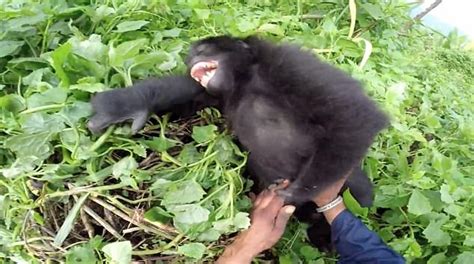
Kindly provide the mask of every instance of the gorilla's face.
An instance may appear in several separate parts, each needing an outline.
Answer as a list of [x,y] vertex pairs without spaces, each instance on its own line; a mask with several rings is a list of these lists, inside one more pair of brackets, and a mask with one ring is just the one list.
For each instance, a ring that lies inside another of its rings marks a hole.
[[249,73],[253,58],[252,53],[249,46],[242,40],[225,36],[213,37],[202,40],[194,44],[191,48],[186,62],[190,70],[189,74],[204,87],[206,88],[208,92],[214,95],[221,95],[232,90],[237,82]]

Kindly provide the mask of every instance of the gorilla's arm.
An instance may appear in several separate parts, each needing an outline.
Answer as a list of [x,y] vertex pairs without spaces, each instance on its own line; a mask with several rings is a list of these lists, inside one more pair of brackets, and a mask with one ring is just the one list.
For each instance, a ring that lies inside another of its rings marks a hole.
[[198,97],[206,97],[204,88],[194,80],[187,76],[169,76],[158,79],[149,79],[138,83],[128,88],[118,89],[103,92],[99,93],[93,97],[91,102],[94,113],[88,124],[89,129],[94,133],[99,132],[108,126],[112,124],[123,122],[129,120],[133,120],[132,128],[132,132],[135,133],[144,126],[150,114],[172,110],[177,111],[176,106],[183,104],[189,103],[194,99]]

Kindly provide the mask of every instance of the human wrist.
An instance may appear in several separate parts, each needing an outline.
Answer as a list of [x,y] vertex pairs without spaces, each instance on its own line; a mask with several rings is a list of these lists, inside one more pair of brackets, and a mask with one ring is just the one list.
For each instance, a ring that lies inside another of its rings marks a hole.
[[342,212],[346,209],[345,204],[342,202],[336,206],[324,212],[323,213],[328,223],[331,225],[335,218]]
[[247,230],[240,234],[233,243],[226,247],[223,253],[216,263],[221,264],[234,264],[251,263],[254,257],[260,253],[260,251],[256,252],[258,250],[254,247],[250,246],[252,244],[245,241],[249,230]]
[[244,264],[251,263],[254,257],[255,256],[241,248],[234,245],[231,245],[226,248],[224,252],[219,258],[216,262],[218,264]]
[[336,194],[334,195],[323,197],[317,197],[313,199],[313,203],[314,201],[318,207],[321,207],[333,201],[337,198],[338,195]]

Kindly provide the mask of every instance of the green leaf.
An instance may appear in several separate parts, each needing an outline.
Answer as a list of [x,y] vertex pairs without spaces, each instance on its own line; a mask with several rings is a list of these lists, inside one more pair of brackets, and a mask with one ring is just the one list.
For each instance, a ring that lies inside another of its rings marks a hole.
[[368,208],[363,208],[352,195],[350,192],[350,190],[348,188],[343,194],[344,203],[351,212],[355,214],[363,217],[366,218],[368,214]]
[[105,18],[115,13],[115,9],[111,7],[104,5],[100,5],[90,16],[92,21],[95,23],[96,23]]
[[240,21],[237,23],[237,27],[240,32],[244,33],[255,29],[258,25],[252,20],[248,18],[243,18],[238,20]]
[[65,102],[67,98],[67,92],[65,89],[61,88],[52,88],[43,93],[37,93],[30,96],[27,100],[27,104],[29,109],[37,107],[44,106],[51,104],[60,104]]
[[162,63],[158,68],[162,71],[169,71],[173,69],[177,66],[177,63],[175,59],[172,59]]
[[64,69],[64,65],[68,59],[68,55],[71,53],[72,47],[71,43],[67,43],[62,45],[51,53],[51,62],[50,62],[52,66],[55,70],[57,75],[61,81],[64,86],[69,86],[70,82],[69,78]]
[[217,159],[220,163],[225,164],[228,162],[233,162],[231,161],[235,160],[234,149],[233,142],[230,141],[232,140],[226,137],[220,137],[216,140],[215,145],[215,149],[218,153],[217,155]]
[[25,132],[33,134],[36,133],[48,132],[53,133],[57,133],[63,130],[65,127],[63,120],[56,115],[48,115],[44,113],[35,113],[24,116],[26,117],[22,121],[22,127]]
[[167,208],[169,212],[175,214],[174,221],[185,224],[195,224],[204,222],[208,220],[210,211],[197,204],[187,204],[185,205],[172,205]]
[[131,252],[132,254],[132,246],[130,242],[131,241],[123,241],[121,242],[115,242],[105,245],[102,249],[103,252],[107,255],[110,260],[112,264],[130,264],[132,259]]
[[221,234],[221,233],[214,229],[209,229],[204,232],[200,233],[198,237],[197,238],[198,241],[210,241],[208,242],[216,241],[220,238]]
[[366,10],[373,18],[377,20],[383,17],[384,15],[384,14],[381,8],[380,9],[380,5],[378,5],[367,3],[363,3],[365,4],[361,4],[362,8]]
[[136,56],[132,59],[133,61],[134,66],[133,67],[134,71],[140,70],[142,68],[147,68],[154,67],[157,65],[161,65],[171,60],[173,61],[175,60],[171,55],[166,52],[162,51],[155,51],[157,52],[153,52],[145,54],[140,54]]
[[25,32],[25,31],[34,29],[33,25],[35,26],[46,19],[47,17],[44,13],[37,10],[37,12],[31,12],[29,9],[27,13],[25,9],[23,15],[7,21],[5,28],[6,30],[12,32]]
[[432,211],[432,207],[427,198],[419,191],[415,189],[412,193],[408,202],[408,212],[409,212],[415,215],[420,215],[428,213]]
[[181,33],[182,29],[178,28],[173,28],[169,30],[165,30],[161,32],[164,38],[165,37],[175,38],[179,37],[180,33]]
[[188,180],[172,186],[168,189],[163,199],[162,203],[163,205],[180,204],[184,204],[193,202],[198,201],[202,198],[205,193],[201,186],[193,180]]
[[474,247],[474,233],[472,234],[467,234],[463,243],[463,245],[470,247]]
[[124,42],[119,45],[115,48],[111,46],[108,53],[110,65],[117,67],[123,67],[124,62],[129,59],[137,55],[142,48],[144,48],[148,41],[147,39],[140,39]]
[[198,161],[202,158],[202,154],[198,152],[196,148],[193,143],[190,143],[185,145],[178,156],[178,160],[185,164],[188,164],[193,163]]
[[97,263],[97,259],[94,250],[87,246],[79,245],[81,246],[74,246],[73,248],[69,249],[67,253],[66,254],[66,264],[90,264]]
[[233,227],[233,223],[232,219],[226,218],[227,219],[222,219],[214,222],[213,224],[213,228],[223,234],[226,233],[230,233],[236,230]]
[[215,138],[216,138],[216,136],[217,126],[213,125],[208,125],[206,126],[194,126],[193,129],[192,137],[195,141],[199,143],[203,143],[211,140]]
[[454,202],[454,200],[451,195],[450,193],[450,189],[449,185],[445,184],[444,184],[440,187],[441,199],[444,203],[450,204]]
[[0,97],[0,108],[6,110],[10,112],[17,113],[25,109],[26,107],[25,100],[21,96],[14,94],[8,94]]
[[93,144],[89,137],[83,134],[78,134],[72,130],[65,130],[60,133],[60,138],[61,142],[65,148],[69,150],[72,154],[72,158],[80,160],[86,160],[91,157],[95,156],[96,153],[91,149]]
[[7,166],[0,168],[0,172],[4,177],[9,178],[14,178],[19,176],[23,174],[24,173],[31,172],[34,170],[35,166],[35,161],[37,161],[37,157],[33,156],[19,156],[9,167]]
[[155,206],[155,207],[150,208],[144,215],[145,219],[162,223],[167,223],[173,216],[160,207]]
[[429,225],[427,227],[423,232],[426,238],[430,241],[432,245],[437,246],[447,246],[451,244],[451,238],[449,234],[441,229],[441,227],[444,222],[445,221],[430,221]]
[[69,122],[73,122],[71,123],[74,124],[78,123],[80,119],[90,116],[92,113],[92,107],[90,103],[81,101],[76,101],[69,105],[68,105],[61,110],[59,114],[66,116]]
[[304,258],[305,260],[309,261],[314,260],[320,256],[320,255],[319,251],[315,248],[314,247],[305,245],[306,246],[301,247],[300,249],[300,253]]
[[233,224],[236,228],[241,229],[246,229],[250,227],[250,218],[248,213],[240,212],[238,212],[235,216],[233,220]]
[[108,49],[106,45],[102,43],[101,36],[96,34],[93,34],[88,37],[90,38],[81,41],[78,37],[74,37],[69,40],[72,46],[72,52],[88,60],[93,61],[101,62],[105,57],[107,53],[107,49]]
[[77,217],[82,206],[86,200],[89,194],[88,192],[80,197],[73,207],[69,212],[62,225],[60,229],[56,235],[53,243],[57,246],[61,246],[62,244],[69,234],[74,226],[76,217]]
[[176,146],[177,142],[173,140],[167,139],[169,138],[157,137],[153,137],[153,139],[151,140],[143,140],[142,143],[153,150],[159,152],[163,152],[175,146]]
[[193,9],[199,19],[208,19],[210,15],[210,10],[208,9]]
[[191,258],[197,259],[197,260],[202,258],[204,253],[206,249],[206,247],[204,244],[200,243],[189,243],[178,247],[178,253]]
[[82,83],[78,84],[75,84],[70,86],[69,89],[72,90],[76,90],[85,91],[90,93],[94,93],[106,91],[107,89],[107,88],[104,84],[100,83]]
[[119,178],[123,176],[129,176],[138,168],[138,164],[132,156],[129,156],[122,159],[118,162],[113,165],[112,173],[114,177]]
[[446,258],[445,253],[442,252],[434,255],[430,257],[427,263],[428,264],[442,264],[447,263],[447,259]]
[[465,251],[463,252],[457,256],[456,261],[453,263],[456,264],[471,264],[474,258],[474,252],[472,251]]
[[284,31],[279,25],[267,23],[262,25],[257,29],[259,30],[257,31],[270,33],[278,36],[284,36]]
[[322,28],[324,32],[328,32],[329,33],[338,31],[337,30],[337,28],[332,18],[328,18],[326,19],[325,19],[322,25]]
[[278,258],[278,263],[281,264],[292,264],[294,263],[292,258],[291,256],[287,254],[288,255],[280,255]]
[[2,40],[4,41],[0,41],[0,58],[5,57],[12,54],[22,46],[24,45],[24,41],[14,41]]
[[134,31],[139,29],[148,24],[150,22],[143,20],[137,20],[135,21],[126,21],[121,23],[117,25],[117,29],[116,32],[121,33],[130,31]]
[[49,143],[51,133],[47,132],[43,132],[34,134],[26,133],[8,137],[3,145],[11,150],[19,157],[24,157],[33,156],[40,160],[46,159],[52,152],[52,147]]

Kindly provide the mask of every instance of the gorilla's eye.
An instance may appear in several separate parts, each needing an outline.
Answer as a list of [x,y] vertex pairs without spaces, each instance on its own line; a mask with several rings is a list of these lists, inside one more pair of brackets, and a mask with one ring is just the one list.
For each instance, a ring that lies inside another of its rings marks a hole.
[[201,53],[205,52],[208,48],[208,45],[204,44],[201,44],[197,46],[196,49],[197,53]]

